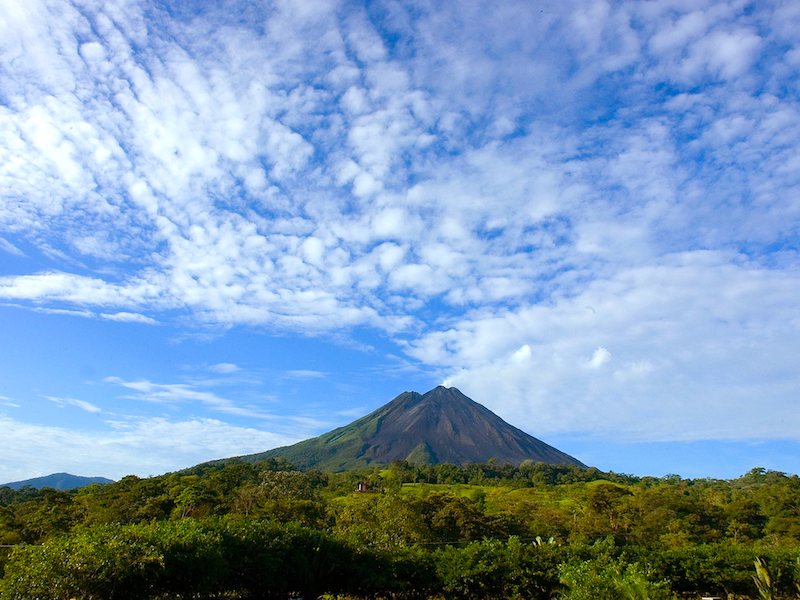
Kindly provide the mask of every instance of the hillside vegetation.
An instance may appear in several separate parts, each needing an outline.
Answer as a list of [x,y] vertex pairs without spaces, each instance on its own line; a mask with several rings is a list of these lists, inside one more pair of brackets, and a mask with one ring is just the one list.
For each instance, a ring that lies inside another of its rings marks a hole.
[[800,554],[800,478],[757,468],[735,480],[686,480],[678,477],[640,478],[569,466],[534,464],[415,465],[398,461],[387,467],[339,472],[299,471],[285,461],[273,460],[203,465],[188,471],[144,479],[129,476],[116,483],[69,491],[0,488],[0,543],[14,548],[0,548],[1,599],[46,598],[315,598],[328,593],[357,598],[650,598],[697,597],[700,593],[741,598],[797,598]]

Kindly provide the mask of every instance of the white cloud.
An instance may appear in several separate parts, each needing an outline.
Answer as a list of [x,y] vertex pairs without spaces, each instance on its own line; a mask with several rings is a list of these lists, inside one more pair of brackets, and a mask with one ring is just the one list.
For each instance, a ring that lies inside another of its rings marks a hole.
[[84,318],[95,318],[96,316],[94,312],[83,310],[49,308],[37,307],[33,309],[38,313],[47,314],[69,316]]
[[[478,314],[426,335],[408,350],[426,364],[438,365],[447,375],[446,380],[507,419],[535,433],[587,431],[600,436],[656,440],[797,438],[799,423],[792,392],[800,383],[790,356],[800,325],[789,300],[800,288],[797,276],[746,264],[732,265],[724,255],[698,253],[675,256],[666,264],[623,271],[606,280],[597,280],[573,297],[565,297],[549,305],[530,305],[521,309]],[[597,339],[614,339],[613,353],[596,343]],[[531,361],[507,359],[527,355],[530,347]]]
[[20,408],[21,405],[13,401],[11,397],[5,396],[0,396],[0,405],[10,408]]
[[71,398],[67,398],[52,396],[44,396],[50,401],[62,407],[72,406],[80,409],[86,412],[94,414],[101,413],[102,409],[94,404],[87,401]]
[[250,406],[241,406],[231,400],[212,392],[196,388],[192,385],[183,383],[160,384],[145,380],[126,381],[118,377],[108,377],[103,381],[135,392],[130,398],[158,404],[169,405],[188,403],[197,403],[214,411],[226,414],[238,416],[265,419],[273,419],[273,415],[263,412],[259,408]]
[[9,254],[22,257],[26,255],[22,251],[10,242],[4,238],[0,237],[0,250]]
[[145,315],[122,311],[124,312],[108,313],[100,313],[100,317],[107,320],[122,322],[149,324],[157,324],[156,320]]
[[296,370],[290,370],[285,373],[285,376],[290,379],[321,379],[325,378],[329,375],[323,371],[302,369],[298,369]]
[[511,355],[512,361],[518,363],[523,363],[529,361],[532,355],[532,351],[529,344],[524,344]]
[[394,288],[414,292],[426,294],[444,290],[447,286],[447,281],[437,277],[434,271],[428,264],[407,264],[397,268],[390,274],[390,282]]
[[[13,73],[20,83],[46,72],[54,93],[20,99],[22,109],[7,112],[7,145],[16,157],[42,155],[35,139],[65,158],[38,168],[50,179],[38,181],[10,156],[5,179],[11,182],[10,225],[55,235],[69,231],[70,252],[113,260],[160,245],[161,250],[131,263],[126,278],[57,272],[5,277],[0,284],[0,296],[44,304],[58,302],[119,308],[118,314],[140,314],[178,308],[205,322],[263,324],[313,331],[362,324],[396,323],[408,316],[388,313],[380,295],[394,289],[424,300],[443,293],[453,308],[521,299],[540,292],[530,274],[552,275],[575,260],[574,249],[591,254],[578,268],[593,269],[593,260],[646,260],[661,250],[653,242],[684,228],[694,215],[680,204],[692,175],[678,165],[682,152],[672,118],[640,120],[618,132],[613,123],[594,126],[586,136],[546,116],[560,114],[545,98],[558,102],[592,86],[601,73],[634,63],[646,79],[660,68],[639,56],[639,37],[650,37],[647,48],[663,59],[706,43],[702,61],[723,72],[742,74],[764,41],[751,23],[736,24],[736,13],[717,7],[670,15],[670,26],[646,29],[663,17],[655,7],[586,6],[577,11],[555,10],[546,15],[517,7],[485,14],[475,8],[454,13],[444,7],[417,22],[420,61],[403,62],[385,51],[376,28],[357,10],[340,23],[329,10],[314,11],[311,22],[279,11],[263,16],[276,40],[259,38],[246,23],[219,28],[216,11],[198,15],[190,28],[163,39],[162,53],[132,52],[146,28],[143,14],[97,10],[97,30],[75,49],[68,42],[86,27],[82,14],[65,7],[54,42],[19,32],[38,52]],[[403,255],[381,256],[382,275],[371,266],[372,241],[401,240]],[[471,115],[483,112],[494,117],[486,130],[501,138],[510,132],[495,123],[521,123],[521,134],[509,140],[488,138]],[[441,109],[450,104],[474,135],[454,137]],[[541,105],[545,117],[534,127],[523,124],[541,111],[525,116],[507,103]],[[22,17],[35,33],[48,18],[46,7],[38,5]],[[315,48],[291,42],[295,26],[318,37]],[[568,56],[593,56],[572,78],[567,73]],[[542,79],[515,76],[533,64],[545,65]],[[449,21],[454,41],[429,35]],[[347,58],[351,43],[366,62],[360,66]],[[572,31],[563,46],[549,30]],[[332,68],[341,68],[341,83],[327,80]],[[74,94],[75,79],[88,91],[84,97]],[[634,16],[644,23],[642,33],[631,30]],[[24,182],[51,193],[33,195]],[[497,85],[495,98],[479,98]],[[748,222],[743,213],[730,221]],[[354,73],[359,84],[345,82]]]
[[129,286],[110,284],[100,279],[67,273],[51,272],[34,275],[10,276],[0,277],[0,297],[15,300],[48,301],[61,301],[79,304],[90,304],[102,306],[115,305],[130,305],[146,299],[149,291],[144,286],[135,284]]
[[701,11],[694,11],[678,17],[674,22],[664,23],[660,27],[649,40],[649,46],[652,51],[659,54],[684,47],[690,42],[699,38],[704,34],[708,26],[708,17]]
[[593,369],[598,369],[610,362],[612,358],[612,354],[605,348],[601,346],[596,349],[592,355],[588,362],[588,366]]
[[727,79],[731,79],[743,75],[757,58],[757,54],[763,41],[755,32],[745,29],[738,29],[731,31],[716,31],[702,40],[703,50],[699,51],[707,54],[707,60],[710,67],[716,70]]
[[116,479],[129,474],[147,476],[185,468],[204,461],[262,451],[296,441],[295,437],[282,435],[250,427],[239,427],[214,419],[171,420],[163,418],[130,419],[111,422],[103,430],[85,431],[33,424],[0,415],[0,436],[4,440],[3,459],[0,463],[0,481],[12,481],[61,471],[90,476],[104,476]]
[[235,373],[242,369],[234,363],[226,363],[218,363],[210,366],[209,369],[216,373],[224,374],[228,374]]
[[383,239],[404,238],[409,227],[410,217],[406,211],[398,207],[393,207],[386,209],[374,216],[372,225],[373,233],[377,238]]

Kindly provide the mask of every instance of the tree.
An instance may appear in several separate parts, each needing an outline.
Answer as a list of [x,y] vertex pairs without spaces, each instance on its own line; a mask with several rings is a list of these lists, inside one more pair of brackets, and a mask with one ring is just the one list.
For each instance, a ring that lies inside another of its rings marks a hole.
[[415,503],[397,494],[389,493],[380,495],[366,494],[354,494],[344,498],[331,508],[334,520],[333,532],[352,544],[389,550],[403,548],[422,541],[426,538],[426,528]]
[[16,506],[14,512],[14,517],[22,539],[30,543],[36,543],[52,535],[67,532],[80,519],[72,502],[72,497],[70,493],[56,490],[51,488],[44,488],[38,498],[24,502]]
[[477,540],[487,537],[508,537],[508,532],[499,530],[493,526],[499,524],[484,514],[479,503],[457,495],[434,493],[428,495],[417,502],[416,510],[420,512],[423,520],[428,530],[429,539],[433,541],[452,542]]

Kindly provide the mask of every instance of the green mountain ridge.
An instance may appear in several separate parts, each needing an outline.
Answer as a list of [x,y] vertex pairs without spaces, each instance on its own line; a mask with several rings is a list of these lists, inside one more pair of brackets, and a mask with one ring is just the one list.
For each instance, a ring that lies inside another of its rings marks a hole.
[[113,480],[102,477],[89,477],[79,476],[68,473],[55,473],[49,475],[18,481],[0,484],[0,487],[8,487],[12,489],[18,490],[24,487],[30,487],[35,489],[50,488],[65,491],[87,486],[95,483],[102,484],[113,483]]
[[526,460],[551,464],[585,466],[580,461],[509,424],[480,404],[469,398],[456,389],[440,386],[424,394],[411,391],[402,393],[385,405],[345,426],[296,444],[235,458],[249,463],[270,458],[281,458],[302,469],[314,468],[337,471],[404,460],[415,464],[463,464],[484,462],[493,459],[502,464],[508,463],[518,465]]

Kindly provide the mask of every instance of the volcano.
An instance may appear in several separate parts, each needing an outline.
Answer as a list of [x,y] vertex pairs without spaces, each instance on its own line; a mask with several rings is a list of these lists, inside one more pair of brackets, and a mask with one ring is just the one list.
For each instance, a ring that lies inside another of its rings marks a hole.
[[482,463],[494,458],[498,463],[518,465],[526,460],[551,464],[585,466],[580,461],[509,424],[480,404],[467,397],[457,389],[439,386],[424,394],[405,392],[371,413],[345,426],[316,437],[292,445],[238,458],[248,462],[281,457],[301,469],[313,468],[336,471],[402,460],[418,464],[455,464]]

